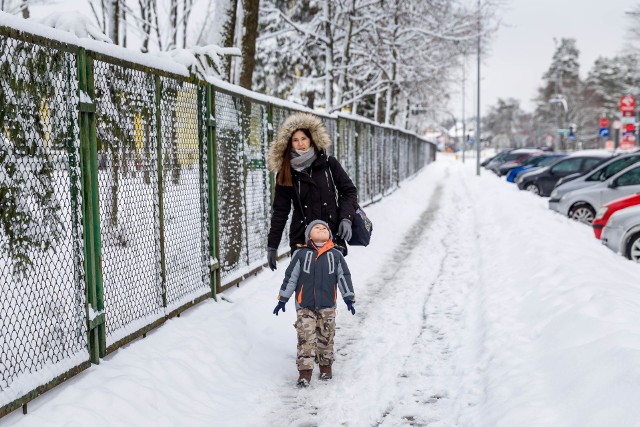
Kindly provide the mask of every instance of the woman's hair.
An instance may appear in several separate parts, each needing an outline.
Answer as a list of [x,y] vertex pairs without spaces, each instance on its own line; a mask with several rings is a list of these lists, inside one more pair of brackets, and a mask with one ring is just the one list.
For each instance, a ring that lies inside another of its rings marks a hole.
[[284,152],[281,166],[278,174],[277,181],[278,184],[284,186],[293,186],[292,176],[291,157],[291,151],[293,150],[292,141],[293,135],[298,131],[302,131],[309,139],[311,143],[311,147],[318,153],[318,149],[311,135],[311,132],[307,129],[303,128],[301,129],[297,129],[292,132],[288,140],[287,146]]

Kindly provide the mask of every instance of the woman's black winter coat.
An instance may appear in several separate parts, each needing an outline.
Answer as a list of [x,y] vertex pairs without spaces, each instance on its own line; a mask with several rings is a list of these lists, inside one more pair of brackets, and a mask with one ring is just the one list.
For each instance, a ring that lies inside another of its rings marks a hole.
[[[278,248],[292,205],[293,209],[292,221],[290,228],[289,241],[292,253],[296,249],[297,245],[305,243],[304,232],[307,224],[314,220],[319,219],[328,223],[332,232],[334,243],[345,247],[344,241],[337,237],[338,227],[342,219],[347,219],[353,222],[357,201],[357,189],[338,161],[333,157],[321,152],[308,171],[309,173],[293,171],[292,175],[293,187],[283,186],[276,184],[271,223],[268,239],[268,247]],[[339,196],[337,204],[333,181],[337,188]],[[299,201],[295,194],[299,194]]]

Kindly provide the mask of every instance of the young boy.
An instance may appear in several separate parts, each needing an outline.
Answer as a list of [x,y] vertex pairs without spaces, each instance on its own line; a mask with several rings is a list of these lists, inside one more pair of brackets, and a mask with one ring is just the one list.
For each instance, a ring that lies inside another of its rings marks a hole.
[[321,380],[328,380],[332,378],[333,346],[335,331],[336,297],[338,288],[349,311],[355,316],[355,297],[348,267],[341,252],[334,248],[331,231],[326,223],[320,220],[314,220],[306,227],[305,234],[306,245],[295,251],[290,264],[286,271],[284,280],[279,293],[279,301],[273,313],[278,315],[279,310],[285,311],[285,305],[295,290],[296,300],[297,320],[294,325],[296,329],[298,342],[296,363],[299,372],[298,387],[307,387],[311,380],[314,362],[319,363]]

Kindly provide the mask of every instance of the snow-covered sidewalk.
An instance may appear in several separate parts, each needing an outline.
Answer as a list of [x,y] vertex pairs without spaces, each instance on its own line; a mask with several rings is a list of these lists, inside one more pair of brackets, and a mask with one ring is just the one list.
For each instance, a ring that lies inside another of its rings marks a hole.
[[0,425],[65,426],[277,426],[292,425],[349,426],[394,425],[529,426],[632,426],[640,423],[640,267],[602,247],[589,228],[548,211],[545,200],[520,191],[486,172],[478,179],[471,161],[464,165],[445,155],[387,198],[365,210],[375,223],[372,244],[366,248],[352,248],[348,258],[357,295],[356,316],[351,316],[340,301],[333,381],[313,381],[310,389],[296,390],[294,306],[276,318],[272,312],[288,260],[281,261],[277,272],[266,271],[223,294],[220,302],[207,301],[109,357],[101,363],[30,403],[28,417],[16,412],[0,421]]

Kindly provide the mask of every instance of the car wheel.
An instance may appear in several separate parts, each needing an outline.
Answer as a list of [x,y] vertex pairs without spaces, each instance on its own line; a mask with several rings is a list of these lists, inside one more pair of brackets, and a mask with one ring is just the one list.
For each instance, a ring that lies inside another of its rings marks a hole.
[[582,222],[586,224],[591,224],[595,216],[595,212],[593,208],[587,204],[583,203],[573,206],[569,213],[569,217],[577,221]]
[[540,191],[539,187],[535,184],[528,184],[525,188],[525,190],[537,195],[540,195]]
[[628,258],[633,261],[640,263],[640,233],[637,233],[631,237],[628,244],[626,253]]

